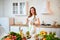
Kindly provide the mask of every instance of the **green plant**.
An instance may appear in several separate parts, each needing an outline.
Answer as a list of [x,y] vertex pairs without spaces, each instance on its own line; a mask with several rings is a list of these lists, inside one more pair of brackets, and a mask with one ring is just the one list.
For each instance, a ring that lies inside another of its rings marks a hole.
[[10,35],[16,36],[16,40],[22,40],[21,35],[17,33],[13,32],[10,32]]
[[46,37],[46,40],[60,40],[60,38],[55,37],[56,35],[56,33],[54,32],[50,32],[50,33],[44,36],[45,39]]
[[10,32],[9,35],[3,37],[2,40],[8,37],[10,38],[8,39],[10,39],[13,40],[11,39],[18,40],[22,40],[22,38],[20,34],[14,32]]

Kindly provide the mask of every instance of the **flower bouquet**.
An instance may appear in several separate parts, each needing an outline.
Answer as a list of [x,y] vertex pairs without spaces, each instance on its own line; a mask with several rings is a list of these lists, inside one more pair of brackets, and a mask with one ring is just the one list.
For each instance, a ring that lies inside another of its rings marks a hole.
[[46,31],[41,31],[39,34],[40,38],[41,37],[43,38],[40,40],[60,40],[60,38],[56,37],[56,33],[55,32],[51,32],[47,33]]

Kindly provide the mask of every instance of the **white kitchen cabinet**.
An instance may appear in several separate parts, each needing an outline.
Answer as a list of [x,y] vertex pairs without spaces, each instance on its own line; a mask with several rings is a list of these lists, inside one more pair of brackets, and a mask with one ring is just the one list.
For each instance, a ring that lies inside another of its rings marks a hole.
[[19,33],[19,26],[10,26],[10,32],[14,32]]
[[42,30],[47,32],[51,32],[53,30],[50,28],[40,28],[40,31],[42,31]]
[[5,17],[0,17],[0,23],[1,27],[3,27],[5,31],[5,33],[9,33],[9,18]]
[[[41,31],[45,31],[49,33],[50,32],[56,32],[56,36],[59,37],[60,37],[60,28],[54,28],[50,27],[52,28],[46,27],[42,27],[42,25],[39,29],[38,27],[36,31],[37,34],[41,32]],[[23,30],[24,35],[28,30],[28,27],[24,26],[19,26],[11,28],[11,30],[12,30],[16,32],[20,32],[18,31]],[[20,29],[18,28],[17,27],[20,27]],[[11,27],[12,27],[12,26],[11,25]],[[15,30],[15,29],[16,29],[17,30]],[[14,29],[14,30],[13,30],[13,29]]]
[[56,31],[57,36],[60,38],[60,28],[57,28]]
[[27,14],[27,10],[26,12],[27,8],[27,4],[26,0],[25,1],[19,0],[12,0],[12,14],[16,16],[24,16],[22,15],[26,16]]
[[56,32],[56,36],[59,37],[60,37],[60,28],[51,28],[52,30],[52,32]]
[[21,27],[21,30],[23,30],[23,32],[25,35],[28,30],[28,27]]

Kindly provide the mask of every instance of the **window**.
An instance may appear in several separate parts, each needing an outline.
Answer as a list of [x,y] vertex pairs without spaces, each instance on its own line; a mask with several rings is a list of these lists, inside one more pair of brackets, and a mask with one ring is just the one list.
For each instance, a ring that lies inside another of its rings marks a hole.
[[19,3],[13,3],[13,14],[20,15],[26,15],[26,3],[25,2],[21,2]]
[[18,3],[13,3],[13,14],[18,14]]
[[20,4],[20,15],[24,15],[26,12],[25,11],[26,9],[25,4],[26,3],[22,2]]

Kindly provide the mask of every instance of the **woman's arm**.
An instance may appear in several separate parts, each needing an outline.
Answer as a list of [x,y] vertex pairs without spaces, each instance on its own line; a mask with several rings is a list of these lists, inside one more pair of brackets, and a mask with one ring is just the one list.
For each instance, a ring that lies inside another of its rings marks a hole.
[[27,17],[26,24],[28,24],[28,19]]

